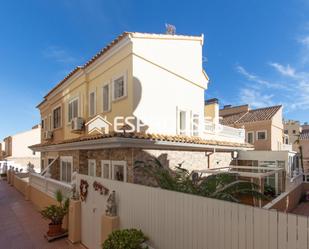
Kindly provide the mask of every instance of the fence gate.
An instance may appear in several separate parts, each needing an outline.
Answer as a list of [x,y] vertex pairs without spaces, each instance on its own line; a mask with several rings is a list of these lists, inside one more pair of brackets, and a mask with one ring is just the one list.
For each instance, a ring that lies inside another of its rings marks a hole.
[[87,181],[88,185],[88,192],[86,200],[82,202],[81,207],[81,241],[87,248],[92,249],[102,249],[101,242],[101,222],[102,214],[104,214],[106,206],[106,201],[109,196],[100,195],[100,193],[94,190],[93,185],[95,178],[90,176],[84,175],[78,175],[77,179],[78,185],[78,189],[80,184],[81,180]]

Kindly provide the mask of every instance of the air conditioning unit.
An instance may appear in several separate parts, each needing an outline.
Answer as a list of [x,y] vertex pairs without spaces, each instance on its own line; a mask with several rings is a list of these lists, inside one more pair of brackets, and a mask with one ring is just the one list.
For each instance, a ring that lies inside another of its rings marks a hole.
[[71,124],[71,130],[74,131],[80,131],[82,130],[84,126],[84,122],[83,118],[79,117],[76,117],[72,119]]
[[48,140],[52,139],[53,135],[52,131],[44,131],[43,136],[44,140]]

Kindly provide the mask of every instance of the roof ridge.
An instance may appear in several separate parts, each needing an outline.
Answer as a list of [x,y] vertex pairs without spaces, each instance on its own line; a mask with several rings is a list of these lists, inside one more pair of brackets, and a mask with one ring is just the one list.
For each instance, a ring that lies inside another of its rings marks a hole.
[[249,110],[249,112],[251,112],[263,110],[274,108],[279,108],[283,106],[281,105],[276,105],[272,106],[265,107],[254,109]]

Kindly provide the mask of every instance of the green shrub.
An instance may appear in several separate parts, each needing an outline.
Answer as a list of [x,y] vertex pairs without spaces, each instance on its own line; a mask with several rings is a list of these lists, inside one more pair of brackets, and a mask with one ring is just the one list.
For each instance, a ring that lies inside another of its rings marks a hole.
[[141,245],[144,242],[148,240],[148,239],[143,233],[141,230],[133,229],[125,229],[123,230],[119,230],[115,231],[108,236],[107,240],[103,243],[102,248],[105,249],[146,249],[149,247]]
[[57,190],[55,196],[58,203],[58,207],[57,205],[51,205],[47,207],[46,207],[40,212],[43,217],[50,220],[51,224],[55,225],[60,224],[62,224],[63,219],[66,214],[68,213],[69,205],[69,199],[64,200],[62,193],[60,190]]

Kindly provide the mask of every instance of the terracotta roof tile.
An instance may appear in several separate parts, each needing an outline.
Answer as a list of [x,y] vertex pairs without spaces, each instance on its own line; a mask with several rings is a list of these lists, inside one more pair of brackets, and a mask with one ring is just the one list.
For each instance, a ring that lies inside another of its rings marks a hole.
[[229,125],[247,123],[261,121],[267,120],[271,120],[272,118],[278,111],[282,106],[280,105],[276,105],[278,106],[274,106],[263,108],[252,110],[247,111],[249,112],[242,112],[240,113],[223,116],[223,117],[220,122],[224,125]]
[[119,137],[137,139],[141,139],[155,141],[164,141],[171,142],[188,143],[206,145],[230,146],[247,148],[251,148],[252,145],[245,143],[239,143],[220,141],[203,139],[199,137],[194,137],[179,135],[165,135],[161,134],[139,133],[120,133],[112,132],[108,134],[103,134],[87,136],[82,136],[78,138],[71,139],[58,142],[46,142],[39,144],[34,145],[29,147],[32,148],[41,147],[53,145],[57,145],[71,143],[101,139],[115,137]]

